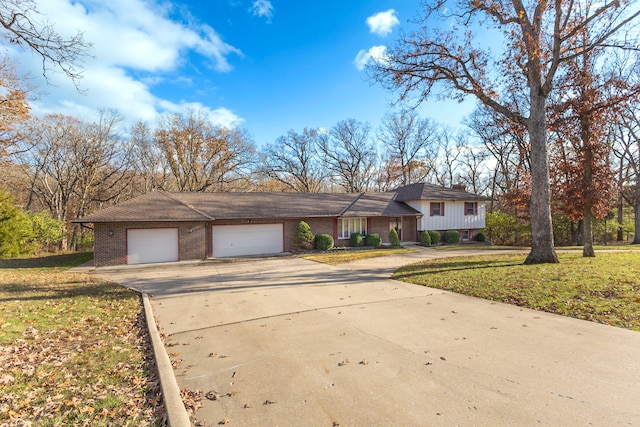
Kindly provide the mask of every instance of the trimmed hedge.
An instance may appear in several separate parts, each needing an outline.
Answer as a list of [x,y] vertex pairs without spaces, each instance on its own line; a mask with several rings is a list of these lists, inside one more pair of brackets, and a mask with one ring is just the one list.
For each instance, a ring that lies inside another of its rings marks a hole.
[[451,244],[456,244],[460,243],[460,235],[458,231],[454,230],[447,230],[449,231],[445,231],[443,237],[444,243]]
[[327,234],[320,234],[316,235],[314,240],[316,249],[324,251],[328,250],[334,247],[334,240],[332,236]]
[[481,232],[480,232],[475,235],[475,240],[479,242],[485,242],[486,240],[486,239],[485,235]]
[[352,233],[350,236],[350,246],[353,247],[359,247],[363,246],[363,236],[359,233]]
[[309,250],[313,249],[314,245],[314,236],[309,225],[304,221],[300,221],[297,226],[293,241],[295,249],[302,250]]
[[420,232],[420,243],[425,246],[430,246],[431,244],[431,237],[428,231],[424,230]]
[[428,231],[429,235],[430,235],[431,241],[432,244],[436,244],[440,242],[440,233],[436,231]]
[[365,240],[365,244],[366,246],[379,247],[382,245],[382,241],[378,233],[371,233],[367,234]]
[[391,246],[396,247],[402,246],[401,245],[400,240],[397,232],[395,229],[391,229],[389,233],[389,239]]

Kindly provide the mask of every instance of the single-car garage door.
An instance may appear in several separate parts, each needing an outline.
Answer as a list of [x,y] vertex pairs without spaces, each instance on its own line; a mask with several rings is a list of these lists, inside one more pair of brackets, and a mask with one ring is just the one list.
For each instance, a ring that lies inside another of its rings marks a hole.
[[213,257],[227,257],[278,253],[283,252],[283,224],[248,224],[246,225],[221,225],[212,227],[213,251]]
[[131,229],[127,230],[127,264],[141,264],[178,261],[179,257],[178,242],[178,228],[165,228],[163,229]]

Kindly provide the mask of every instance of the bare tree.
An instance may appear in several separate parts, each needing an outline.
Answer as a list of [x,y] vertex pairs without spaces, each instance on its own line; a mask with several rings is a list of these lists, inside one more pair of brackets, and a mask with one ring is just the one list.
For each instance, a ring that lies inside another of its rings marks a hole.
[[84,40],[82,31],[67,39],[56,32],[54,25],[42,20],[42,15],[38,12],[36,2],[32,0],[0,0],[0,37],[12,44],[17,45],[32,51],[41,57],[43,76],[48,80],[48,73],[54,68],[59,69],[72,80],[77,88],[79,79],[83,76],[81,64],[91,45]]
[[449,129],[445,129],[438,135],[438,152],[433,171],[436,183],[444,187],[450,187],[456,183],[458,171],[460,166],[459,159],[462,152],[462,148],[456,136],[455,141]]
[[286,136],[279,137],[274,144],[267,145],[263,153],[265,161],[263,172],[270,178],[283,184],[292,191],[301,192],[320,192],[324,187],[324,182],[327,176],[327,172],[320,160],[317,152],[322,140],[328,136],[315,129],[305,128],[300,135],[291,129]]
[[634,213],[634,220],[635,230],[633,244],[640,244],[640,112],[637,105],[628,105],[622,112],[619,118],[616,128],[616,144],[614,148],[614,152],[620,163],[620,172],[621,178],[619,183],[621,196],[633,207]]
[[339,122],[332,128],[328,137],[319,138],[319,143],[318,147],[327,168],[345,191],[349,193],[363,192],[368,190],[373,179],[374,167],[376,163],[376,150],[370,138],[371,126],[367,123],[363,123],[350,118]]
[[[530,208],[532,231],[532,247],[525,263],[558,263],[554,247],[550,205],[549,173],[547,147],[547,100],[553,89],[557,72],[562,65],[583,52],[606,46],[629,46],[626,40],[615,40],[615,35],[623,30],[640,15],[640,11],[633,10],[631,1],[594,2],[587,0],[584,5],[568,0],[557,0],[551,3],[546,0],[533,0],[525,3],[521,0],[465,0],[454,2],[443,0],[425,2],[421,19],[421,30],[407,37],[401,38],[396,46],[388,50],[388,56],[374,64],[374,77],[386,87],[399,90],[401,99],[406,99],[416,95],[418,102],[429,98],[436,89],[441,88],[440,96],[461,100],[469,95],[513,121],[527,127],[529,133],[532,186]],[[507,45],[499,58],[493,55],[491,47],[484,46],[469,28],[470,24],[498,30]],[[522,87],[525,83],[528,89],[528,111],[523,111],[505,101],[506,97],[501,95]],[[574,43],[576,36],[588,26],[593,35],[588,45]],[[438,21],[445,21],[445,26],[429,26]]]
[[437,150],[438,136],[436,126],[430,119],[420,118],[415,110],[404,110],[399,112],[388,113],[383,119],[378,132],[378,138],[385,150],[386,169],[397,171],[397,185],[406,185],[424,181],[433,169]]
[[[163,177],[163,188],[181,191],[230,191],[235,189],[235,183],[242,180],[244,175],[253,164],[255,150],[253,142],[245,131],[235,128],[231,129],[213,125],[206,114],[190,111],[185,115],[178,113],[163,117],[154,133],[153,142],[163,156],[160,161],[153,151],[144,159],[145,167],[154,169],[147,172],[163,174],[163,169],[157,169],[166,163],[172,175],[173,188],[169,187]],[[138,142],[144,147],[145,141],[141,138]]]
[[117,128],[119,120],[118,114],[102,112],[97,123],[85,123],[71,117],[50,114],[41,120],[36,119],[26,135],[27,150],[20,156],[21,163],[30,179],[30,196],[26,208],[31,209],[37,199],[57,219],[67,224],[67,232],[62,249],[69,249],[69,236],[74,242],[76,228],[69,222],[89,212],[102,204],[110,202],[128,187],[132,177],[128,172],[130,168],[130,157],[126,149],[123,149]]

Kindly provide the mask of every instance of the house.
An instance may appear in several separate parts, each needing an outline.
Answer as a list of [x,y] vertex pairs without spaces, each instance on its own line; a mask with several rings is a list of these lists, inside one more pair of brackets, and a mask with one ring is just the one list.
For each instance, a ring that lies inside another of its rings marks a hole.
[[[402,242],[416,242],[420,230],[461,230],[469,240],[477,230],[484,228],[484,198],[459,190],[448,190],[423,183],[422,187],[412,185],[400,188],[393,192],[372,192],[355,194],[333,193],[207,193],[155,191],[88,215],[75,221],[79,223],[92,223],[94,230],[94,262],[96,266],[165,262],[288,252],[293,250],[293,238],[298,224],[302,219],[309,224],[314,234],[329,234],[333,236],[337,246],[348,246],[350,234],[357,232],[363,234],[378,233],[387,244],[389,230],[395,227]],[[463,215],[468,204],[470,214]],[[433,221],[436,215],[445,221]],[[429,194],[430,189],[440,193]]]

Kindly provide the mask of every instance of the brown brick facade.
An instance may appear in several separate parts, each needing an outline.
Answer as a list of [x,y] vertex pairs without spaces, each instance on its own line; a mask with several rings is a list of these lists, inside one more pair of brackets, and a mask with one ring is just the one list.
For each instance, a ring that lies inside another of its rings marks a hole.
[[[225,221],[201,222],[148,222],[94,223],[95,247],[94,263],[96,267],[105,266],[122,265],[127,263],[127,229],[178,228],[179,250],[179,260],[201,260],[212,256],[211,227],[215,225],[237,225],[248,224],[248,220],[229,220]],[[337,219],[331,217],[321,218],[269,219],[251,220],[250,224],[264,224],[283,223],[284,252],[293,252],[293,241],[298,223],[302,220],[306,221],[314,234],[328,234],[334,237],[336,246],[349,246],[349,239],[337,239],[335,227]],[[390,217],[370,218],[370,232],[379,233],[384,243],[388,243],[389,223]],[[403,226],[402,241],[416,241],[416,217],[404,217]]]

